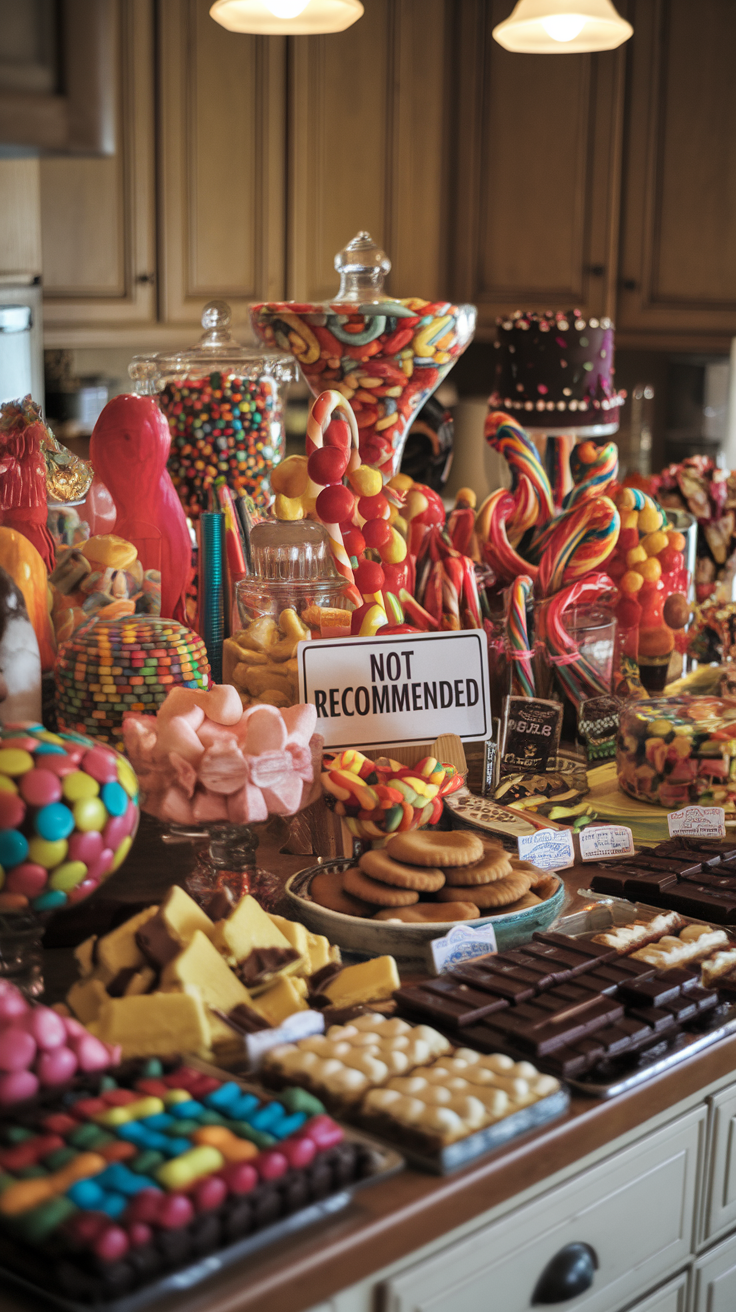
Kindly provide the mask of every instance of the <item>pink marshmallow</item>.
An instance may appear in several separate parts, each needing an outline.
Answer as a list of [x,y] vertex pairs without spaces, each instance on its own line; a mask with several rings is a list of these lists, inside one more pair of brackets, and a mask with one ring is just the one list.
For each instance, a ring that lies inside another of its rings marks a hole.
[[196,767],[203,753],[203,747],[194,728],[187,718],[180,716],[174,716],[159,723],[158,737],[155,754],[158,759],[168,756],[170,752],[175,752]]
[[280,709],[269,705],[263,705],[248,719],[244,743],[244,750],[247,755],[259,754],[270,751],[281,751],[286,745],[288,735]]
[[295,814],[299,807],[302,795],[302,781],[297,774],[292,773],[279,779],[270,788],[263,788],[263,798],[270,813],[289,815]]
[[191,727],[196,731],[204,719],[205,712],[198,700],[198,690],[179,687],[173,687],[157,711],[157,719],[160,727],[162,723],[176,717],[181,717],[187,720]]
[[158,818],[171,822],[186,825],[194,824],[194,819],[192,807],[182,792],[176,787],[170,787],[159,802],[156,812]]
[[224,726],[205,718],[197,733],[200,742],[205,748],[224,743],[238,742],[234,728],[230,726]]
[[30,1071],[17,1071],[0,1076],[0,1106],[9,1106],[34,1097],[39,1087],[39,1081],[36,1075]]
[[234,725],[238,723],[242,715],[243,709],[239,693],[232,685],[214,685],[209,691],[197,690],[187,690],[192,696],[208,718],[222,725]]
[[311,784],[314,778],[312,755],[309,747],[297,742],[290,742],[286,746],[287,753],[291,756],[293,769],[302,780]]
[[210,791],[226,795],[236,792],[244,785],[248,778],[248,765],[243,754],[234,739],[230,737],[228,741],[207,748],[199,764],[198,773],[200,782]]
[[176,752],[170,752],[169,761],[175,772],[177,784],[188,798],[192,798],[197,782],[197,773],[191,764]]
[[250,782],[261,788],[273,786],[277,780],[283,776],[290,776],[293,772],[293,764],[290,754],[285,751],[269,751],[250,757],[248,762],[250,769]]
[[307,745],[315,730],[317,722],[317,714],[316,707],[311,704],[300,704],[285,708],[280,712],[288,733],[288,739],[290,743],[296,741]]
[[246,783],[242,789],[227,798],[227,809],[228,817],[232,823],[246,824],[262,822],[268,820],[268,809],[263,794],[260,789],[251,784]]
[[137,714],[132,712],[124,714],[123,725],[123,733],[125,750],[131,761],[142,762],[152,760],[156,742],[158,729],[156,717]]
[[194,795],[192,805],[192,813],[196,822],[202,824],[210,822],[215,822],[228,819],[228,808],[224,796],[199,787]]
[[67,1036],[71,1038],[77,1038],[85,1035],[87,1031],[82,1023],[77,1020],[73,1017],[62,1017],[62,1022],[64,1025]]

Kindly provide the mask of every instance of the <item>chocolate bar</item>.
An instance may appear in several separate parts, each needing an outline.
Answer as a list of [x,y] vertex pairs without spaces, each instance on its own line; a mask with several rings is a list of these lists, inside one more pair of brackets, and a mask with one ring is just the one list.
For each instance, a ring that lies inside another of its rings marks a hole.
[[396,991],[394,997],[406,1013],[420,1017],[436,1025],[457,1028],[466,1026],[510,1005],[506,999],[473,988],[450,975],[444,975],[435,980],[429,980],[418,986],[406,986]]

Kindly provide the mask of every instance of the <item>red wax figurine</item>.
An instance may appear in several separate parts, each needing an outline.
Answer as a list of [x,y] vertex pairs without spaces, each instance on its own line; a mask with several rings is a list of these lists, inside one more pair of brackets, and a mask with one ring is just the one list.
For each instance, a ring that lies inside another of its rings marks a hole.
[[0,420],[0,524],[24,534],[40,554],[48,571],[53,571],[55,560],[53,540],[46,526],[47,510],[46,463],[41,444],[45,426],[38,410],[27,397],[23,402],[9,402],[3,405]]
[[153,398],[133,395],[119,395],[110,401],[99,416],[91,437],[90,454],[95,471],[110,492],[117,508],[114,533],[135,545],[144,570],[155,569],[161,572],[161,616],[185,622],[184,602],[191,561],[191,544],[184,512],[166,468],[170,445],[170,434],[167,421]]

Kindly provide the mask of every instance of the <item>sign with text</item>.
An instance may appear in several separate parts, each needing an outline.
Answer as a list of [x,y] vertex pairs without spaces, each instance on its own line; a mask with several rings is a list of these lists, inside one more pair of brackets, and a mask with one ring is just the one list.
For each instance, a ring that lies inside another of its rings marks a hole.
[[717,838],[726,837],[724,808],[710,806],[706,807],[693,805],[668,813],[668,829],[670,837],[696,837]]
[[454,926],[446,935],[431,941],[431,948],[435,973],[439,974],[465,962],[497,952],[495,932],[491,923],[476,927],[461,924]]
[[633,838],[631,829],[625,826],[613,825],[604,825],[600,826],[589,826],[580,833],[579,838],[581,857],[584,862],[634,854]]
[[300,643],[297,650],[300,701],[313,703],[317,710],[317,732],[323,734],[326,748],[365,747],[386,747],[431,741],[443,733],[454,733],[464,741],[485,740],[491,733],[486,637],[480,630],[394,635],[383,638],[352,638]]
[[531,862],[543,870],[559,870],[574,865],[575,855],[571,830],[540,829],[532,835],[518,837],[519,858]]
[[523,771],[534,773],[542,773],[546,771],[550,758],[557,756],[564,707],[560,702],[509,696],[504,699],[500,771],[501,775]]

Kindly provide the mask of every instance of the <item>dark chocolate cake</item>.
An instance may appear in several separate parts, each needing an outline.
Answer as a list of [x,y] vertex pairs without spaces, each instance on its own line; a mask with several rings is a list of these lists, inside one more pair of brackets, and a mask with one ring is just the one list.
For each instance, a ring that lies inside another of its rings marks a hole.
[[506,410],[527,426],[566,431],[593,428],[601,435],[617,431],[620,409],[626,393],[616,391],[614,381],[614,328],[610,318],[585,318],[576,310],[538,313],[517,311],[510,316],[497,319],[497,358],[494,389],[488,403],[493,408]]

